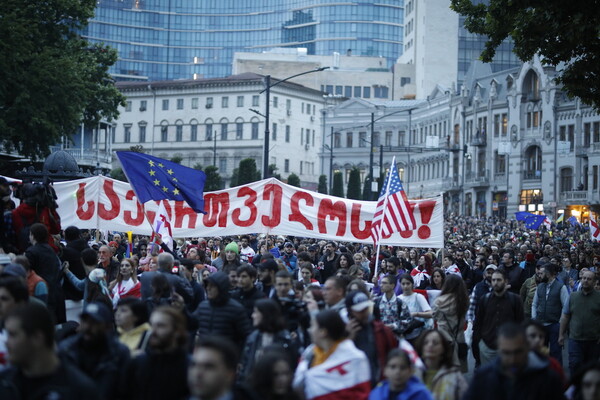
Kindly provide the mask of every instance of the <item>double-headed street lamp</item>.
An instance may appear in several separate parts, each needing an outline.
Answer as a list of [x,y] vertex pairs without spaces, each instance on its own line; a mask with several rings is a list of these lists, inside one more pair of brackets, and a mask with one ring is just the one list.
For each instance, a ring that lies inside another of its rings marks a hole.
[[269,145],[270,133],[269,129],[270,119],[270,92],[271,88],[296,77],[311,73],[320,72],[330,68],[328,67],[322,67],[296,74],[271,84],[271,75],[265,75],[265,89],[260,92],[260,94],[266,91],[266,99],[265,114],[263,115],[255,110],[250,110],[262,116],[265,118],[265,135],[264,142],[263,165],[263,178],[265,179],[269,177]]

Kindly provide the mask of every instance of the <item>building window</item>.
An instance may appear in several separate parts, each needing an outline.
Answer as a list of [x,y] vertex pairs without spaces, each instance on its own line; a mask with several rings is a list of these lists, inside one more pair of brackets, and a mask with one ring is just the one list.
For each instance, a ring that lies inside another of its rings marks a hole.
[[168,110],[169,108],[169,101],[168,99],[164,99],[163,101],[162,99],[162,110]]
[[573,169],[571,168],[564,168],[560,170],[560,191],[563,192],[567,192],[573,190]]
[[285,142],[288,143],[290,142],[290,126],[288,125],[286,125],[285,130]]
[[226,96],[222,97],[222,108],[228,108],[228,98],[229,97]]
[[275,96],[274,95],[272,103],[273,107],[274,108],[278,108],[278,98],[279,97]]
[[225,158],[220,158],[219,161],[219,168],[220,172],[225,173],[227,172],[227,159]]
[[593,167],[593,173],[592,182],[593,190],[598,190],[598,167],[599,166],[595,165]]
[[126,112],[130,112],[132,108],[132,101],[126,101],[126,105],[125,110]]
[[291,101],[292,100],[288,99],[286,101],[286,110],[291,110],[292,106]]
[[335,94],[337,95],[341,95],[339,96],[343,95],[343,86],[339,85],[338,85],[336,86],[335,87]]
[[252,122],[251,138],[254,139],[258,139],[259,125],[259,123],[257,122]]
[[333,91],[333,85],[326,85],[325,90],[326,93],[329,94],[333,95],[334,94]]
[[498,137],[500,134],[500,114],[496,114],[495,116],[494,114],[494,126],[493,131],[494,137]]
[[179,110],[183,110],[184,108],[184,99],[177,99],[177,109]]
[[197,98],[192,98],[191,101],[191,108],[194,109],[198,109],[199,101],[199,99]]
[[506,136],[508,131],[508,118],[506,113],[505,113],[503,114],[502,115],[502,136]]
[[163,142],[167,142],[168,140],[168,127],[166,126],[161,126],[161,141]]
[[591,142],[591,123],[584,123],[584,136],[583,138],[584,146],[590,146]]
[[209,109],[213,107],[213,97],[207,97],[206,100],[206,108]]
[[243,107],[244,105],[244,96],[237,96],[237,107]]
[[593,142],[596,143],[600,142],[600,122],[594,122],[593,125]]
[[213,139],[213,125],[211,124],[206,124],[205,139],[207,141],[212,141]]
[[363,87],[363,98],[370,98],[371,96],[371,88],[369,87]]
[[130,143],[131,139],[131,125],[128,125],[124,126],[124,143]]
[[353,133],[351,132],[347,132],[346,137],[346,147],[348,148],[352,148],[353,146]]
[[388,93],[389,91],[387,87],[383,86],[374,86],[374,97],[377,98],[386,98],[388,97]]
[[335,132],[334,135],[334,142],[333,144],[334,148],[340,148],[341,146],[341,133],[337,132]]
[[349,98],[352,97],[352,86],[345,86],[344,89],[344,96]]
[[374,132],[373,135],[373,141],[371,145],[374,147],[379,147],[380,145],[380,133],[378,132]]
[[243,138],[243,123],[236,123],[236,140],[242,140]]
[[385,136],[385,146],[391,146],[392,144],[392,137],[393,135],[391,131],[386,131]]
[[253,95],[252,98],[252,106],[256,107],[259,106],[259,96],[257,95]]
[[197,130],[198,126],[196,124],[192,124],[194,125],[191,125],[191,129],[190,140],[194,142],[197,141]]
[[366,147],[366,132],[359,132],[359,137],[358,146],[363,148]]
[[181,142],[183,139],[183,126],[181,125],[177,125],[176,128],[176,140],[177,142]]
[[228,128],[228,124],[226,123],[221,123],[221,140],[225,141],[226,139],[227,141]]
[[574,139],[574,135],[575,125],[568,125],[568,140],[570,143],[570,151],[573,151],[574,149],[575,140]]
[[146,125],[140,125],[139,128],[139,141],[140,143],[144,143],[146,140]]
[[301,104],[301,113],[304,114],[305,110],[305,104],[303,101]]
[[303,172],[303,168],[304,162],[302,161],[300,161],[300,173],[302,176]]
[[285,159],[284,162],[284,171],[285,173],[289,173],[289,159]]
[[140,107],[139,111],[146,111],[147,107],[147,102],[146,100],[142,100],[141,102],[140,100]]
[[274,123],[272,125],[272,140],[275,141],[277,140],[277,125],[278,124]]

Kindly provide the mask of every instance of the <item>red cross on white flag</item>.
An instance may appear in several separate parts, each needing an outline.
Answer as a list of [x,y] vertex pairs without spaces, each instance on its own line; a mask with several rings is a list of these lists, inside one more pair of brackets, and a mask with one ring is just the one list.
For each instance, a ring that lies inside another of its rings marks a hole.
[[172,251],[173,247],[173,238],[170,220],[169,214],[166,209],[163,201],[161,201],[157,212],[152,225],[153,229],[152,239],[154,239],[155,234],[160,234],[162,240]]
[[590,213],[590,218],[589,222],[591,239],[593,241],[600,241],[600,229],[597,222],[596,221],[592,215]]

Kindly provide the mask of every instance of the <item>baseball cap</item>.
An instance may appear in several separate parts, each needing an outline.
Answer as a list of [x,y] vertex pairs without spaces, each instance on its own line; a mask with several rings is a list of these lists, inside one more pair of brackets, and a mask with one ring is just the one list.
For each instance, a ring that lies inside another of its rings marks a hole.
[[485,269],[485,270],[490,269],[497,270],[498,267],[494,264],[490,264],[486,266]]
[[21,264],[11,263],[7,265],[3,269],[2,273],[3,277],[4,275],[17,276],[26,279],[27,277],[27,273]]
[[312,245],[308,247],[308,251],[317,251],[318,247],[314,245]]
[[290,242],[286,242],[284,245],[284,247],[294,247],[294,245]]
[[93,319],[98,322],[107,323],[111,323],[113,318],[112,319],[112,314],[108,307],[102,303],[98,302],[94,302],[87,304],[83,311],[81,315],[82,317],[87,316]]
[[346,297],[345,301],[347,309],[350,309],[354,311],[359,312],[364,310],[369,307],[372,303],[371,301],[365,293],[358,291],[351,291]]

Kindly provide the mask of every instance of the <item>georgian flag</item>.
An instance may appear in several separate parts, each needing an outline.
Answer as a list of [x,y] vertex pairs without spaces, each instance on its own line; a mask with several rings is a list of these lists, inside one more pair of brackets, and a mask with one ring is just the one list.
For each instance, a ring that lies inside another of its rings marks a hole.
[[593,241],[600,241],[600,229],[597,222],[596,221],[591,213],[590,214],[590,218],[589,222],[591,239]]
[[160,201],[159,208],[152,224],[153,231],[151,241],[153,241],[156,234],[160,235],[162,240],[167,246],[171,250],[173,250],[173,241],[172,230],[171,226],[170,217],[166,209],[163,201]]
[[371,389],[370,380],[370,367],[369,362],[364,352],[358,350],[351,340],[346,339],[340,343],[336,349],[322,364],[310,367],[306,356],[312,354],[314,344],[308,348],[301,359],[295,374],[293,386],[298,389],[303,389],[307,400],[367,400]]

